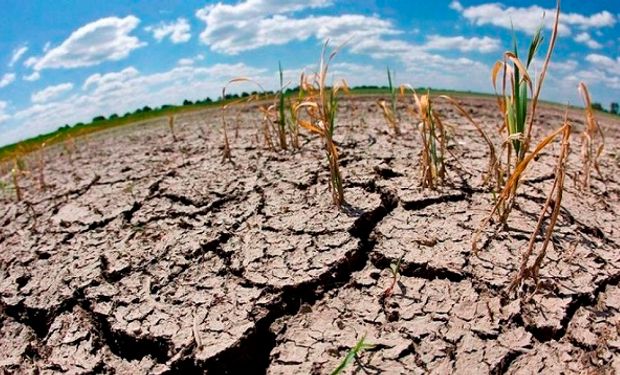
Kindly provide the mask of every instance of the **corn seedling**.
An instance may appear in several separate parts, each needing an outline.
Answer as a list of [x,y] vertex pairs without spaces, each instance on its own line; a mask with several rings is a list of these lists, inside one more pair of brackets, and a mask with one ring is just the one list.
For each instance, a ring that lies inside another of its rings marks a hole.
[[395,287],[397,283],[400,276],[400,272],[402,261],[404,257],[404,253],[397,261],[390,264],[390,272],[392,276],[391,284],[384,291],[382,295],[382,299],[386,299],[392,296]]
[[[515,167],[522,163],[529,148],[538,100],[554,48],[558,29],[560,10],[560,4],[558,0],[553,30],[542,69],[534,86],[531,76],[528,71],[543,41],[542,26],[537,29],[529,47],[525,64],[519,57],[516,37],[513,38],[513,50],[504,53],[503,60],[496,62],[491,72],[491,76],[495,92],[497,93],[497,82],[500,71],[502,72],[502,86],[501,93],[497,95],[498,105],[504,120],[503,128],[507,133],[507,138],[504,144],[506,151],[506,174],[510,176],[513,157]],[[505,224],[516,199],[516,191],[519,185],[518,174],[516,181],[511,176],[508,181],[513,181],[508,199],[501,200],[505,205],[497,210],[500,222]],[[528,97],[531,93],[531,101],[528,114]]]
[[[531,161],[535,159],[545,147],[549,145],[558,135],[563,134],[562,147],[555,173],[556,177],[551,193],[557,192],[553,210],[557,209],[559,214],[565,169],[565,161],[568,154],[569,140],[571,125],[565,120],[564,125],[549,135],[541,141],[531,153],[526,155],[522,161],[517,165],[506,183],[490,213],[479,228],[474,234],[472,245],[474,252],[478,251],[477,244],[483,228],[489,225],[494,215],[499,211],[501,207],[505,206],[510,199],[514,199],[513,191],[515,186],[525,171]],[[544,207],[537,229],[534,234],[538,232],[540,227],[542,218],[547,209],[551,203],[551,198],[552,194],[550,194]],[[548,228],[549,238],[555,222],[552,214],[552,220]],[[555,218],[558,218],[556,213]]]
[[592,108],[590,95],[587,86],[582,81],[579,85],[579,91],[585,104],[585,128],[581,135],[581,154],[582,166],[580,184],[581,189],[588,191],[590,190],[590,181],[593,168],[601,176],[598,160],[603,151],[605,142],[604,135],[601,128],[596,119]]
[[175,133],[175,125],[174,127],[175,118],[173,115],[169,115],[168,118],[168,126],[174,142],[178,141]]
[[14,158],[14,165],[11,170],[11,174],[12,180],[14,186],[17,202],[22,201],[23,196],[19,181],[21,177],[25,172],[25,164],[22,159],[18,158]]
[[367,343],[365,341],[366,334],[347,352],[347,354],[336,368],[331,373],[331,375],[337,375],[342,374],[345,368],[351,364],[354,360],[358,360],[362,352],[369,349],[372,349],[375,345]]
[[446,132],[442,122],[438,115],[434,112],[432,107],[430,93],[420,96],[419,97],[415,91],[413,95],[415,100],[417,112],[420,121],[418,128],[423,146],[420,163],[421,171],[422,187],[433,189],[444,181],[445,177],[445,169],[444,156],[446,152]]
[[[333,50],[326,58],[327,41],[322,50],[318,73],[314,77],[313,81],[309,82],[302,75],[301,89],[306,95],[302,101],[296,105],[296,117],[300,126],[317,135],[323,140],[330,171],[330,187],[333,203],[339,207],[345,203],[342,178],[339,168],[339,154],[333,139],[335,128],[335,118],[338,106],[338,95],[341,91],[348,92],[348,87],[344,81],[329,88],[325,85],[329,66],[338,49]],[[298,114],[303,109],[310,120],[302,119]]]
[[[523,254],[520,267],[509,288],[511,292],[517,290],[523,283],[526,278],[532,278],[537,286],[538,284],[540,266],[546,254],[546,250],[551,239],[554,228],[560,212],[567,158],[569,154],[571,127],[566,119],[564,125],[542,141],[531,154],[526,157],[516,168],[515,173],[521,173],[532,159],[558,135],[562,135],[561,144],[561,149],[557,159],[557,164],[555,168],[555,178],[551,189],[549,192],[539,216],[537,224],[530,238],[527,249]],[[543,223],[548,215],[548,223],[544,235],[543,242],[534,263],[530,266],[528,266],[529,259],[533,253],[538,235],[542,230]]]
[[388,126],[395,136],[399,136],[401,134],[399,125],[400,121],[399,117],[397,113],[397,89],[393,85],[392,78],[392,74],[389,68],[387,68],[388,86],[390,97],[390,101],[389,105],[385,100],[380,100],[378,103],[383,113],[385,119]]
[[287,124],[285,108],[284,87],[283,76],[283,72],[282,68],[281,63],[278,64],[279,70],[279,75],[280,87],[277,95],[278,105],[278,117],[277,121],[278,125],[278,132],[280,147],[283,151],[287,149],[287,139],[286,132]]

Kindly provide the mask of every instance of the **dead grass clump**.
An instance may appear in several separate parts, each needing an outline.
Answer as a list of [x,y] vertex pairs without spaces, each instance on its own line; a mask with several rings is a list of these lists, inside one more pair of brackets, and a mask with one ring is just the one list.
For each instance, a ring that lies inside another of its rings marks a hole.
[[[329,65],[339,49],[335,49],[327,56],[328,42],[325,42],[322,52],[318,72],[310,82],[302,74],[301,89],[303,97],[295,107],[296,117],[299,125],[312,133],[319,135],[323,141],[330,170],[330,187],[333,203],[340,207],[345,201],[342,178],[339,167],[339,153],[333,139],[335,128],[335,119],[338,106],[338,95],[342,92],[349,92],[345,81],[343,81],[328,88],[326,84]],[[302,110],[306,113],[304,119],[300,115]]]
[[579,91],[585,104],[585,127],[581,135],[581,153],[582,169],[580,172],[579,185],[582,190],[589,191],[591,183],[591,174],[593,169],[602,177],[599,165],[599,159],[604,149],[605,141],[603,132],[594,115],[594,112],[592,108],[590,95],[587,86],[582,81],[579,85]]

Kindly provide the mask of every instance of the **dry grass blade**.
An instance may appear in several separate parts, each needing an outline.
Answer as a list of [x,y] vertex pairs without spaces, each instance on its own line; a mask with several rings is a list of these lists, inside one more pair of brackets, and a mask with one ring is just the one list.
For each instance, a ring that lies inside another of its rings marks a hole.
[[588,191],[590,190],[592,169],[594,168],[601,177],[600,169],[598,160],[603,151],[605,143],[605,138],[602,129],[595,118],[590,95],[586,84],[582,82],[579,85],[579,91],[585,104],[585,122],[586,126],[584,130],[581,134],[581,154],[582,166],[580,182],[581,189]]
[[[491,221],[493,217],[500,207],[507,205],[510,200],[515,198],[512,192],[519,180],[531,161],[547,146],[560,134],[564,134],[568,127],[570,131],[570,125],[566,124],[543,139],[530,154],[527,155],[516,167],[514,171],[510,176],[506,183],[490,213],[474,234],[472,241],[472,249],[476,252],[479,250],[477,246],[481,234],[483,230]],[[500,222],[506,222],[501,217]]]
[[[566,162],[569,155],[571,127],[569,123],[565,120],[565,124],[541,143],[545,143],[549,139],[555,138],[558,134],[562,134],[562,143],[555,170],[555,179],[540,213],[537,224],[530,238],[527,249],[522,256],[521,265],[509,288],[510,293],[517,290],[527,278],[532,278],[537,286],[540,273],[539,272],[542,262],[546,254],[546,250],[551,239],[560,211],[566,167]],[[534,251],[537,237],[542,228],[549,209],[551,209],[547,226],[544,235],[543,243],[533,264],[528,267],[528,262]],[[542,150],[547,144],[539,146],[535,149]]]
[[[246,98],[242,98],[238,99],[226,104],[221,107],[221,116],[223,132],[223,160],[232,161],[232,153],[231,149],[227,130],[226,111],[231,107],[240,103],[244,102],[248,102],[254,100],[256,96],[252,95]],[[226,98],[226,91],[229,86],[233,84],[246,82],[255,84],[260,88],[261,92],[265,92],[264,91],[263,87],[257,82],[249,78],[243,77],[239,77],[229,80],[228,82],[222,89],[222,99]]]
[[501,185],[502,174],[501,167],[498,159],[494,144],[481,127],[457,101],[449,96],[445,95],[440,95],[439,98],[445,99],[457,109],[460,114],[464,117],[472,124],[488,146],[489,150],[489,161],[488,170],[483,182],[485,184],[493,179],[495,179],[497,189]]

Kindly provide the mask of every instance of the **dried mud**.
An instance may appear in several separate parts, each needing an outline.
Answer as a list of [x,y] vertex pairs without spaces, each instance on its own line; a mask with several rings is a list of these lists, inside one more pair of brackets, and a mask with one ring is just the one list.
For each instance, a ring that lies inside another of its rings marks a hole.
[[[303,150],[274,152],[264,148],[255,106],[234,107],[229,113],[233,162],[222,161],[220,111],[212,110],[180,116],[176,122],[176,143],[163,120],[107,131],[76,140],[74,147],[59,145],[44,151],[46,190],[40,190],[36,159],[27,160],[31,172],[19,180],[25,199],[18,203],[8,188],[0,193],[0,373],[145,374],[183,373],[329,374],[362,336],[374,345],[347,369],[347,373],[444,374],[616,373],[620,371],[620,181],[618,120],[599,118],[607,136],[607,148],[600,164],[604,177],[594,174],[591,193],[577,190],[573,176],[580,167],[578,133],[583,126],[581,112],[569,111],[574,135],[560,217],[541,271],[541,286],[532,298],[515,298],[506,293],[552,181],[557,144],[545,151],[523,178],[518,202],[507,227],[484,239],[485,247],[477,254],[471,253],[471,236],[490,209],[493,193],[482,184],[488,153],[475,130],[443,104],[436,106],[453,127],[448,164],[449,183],[437,190],[421,190],[418,166],[420,147],[414,126],[405,119],[401,138],[390,137],[374,97],[345,98],[339,112],[337,135],[347,204],[339,211],[332,206],[324,153],[318,140],[303,135]],[[499,124],[493,101],[468,97],[464,106],[491,132]],[[554,107],[542,107],[536,139],[562,123],[563,113]],[[392,277],[388,267],[402,256],[401,275],[390,297],[383,297]]]

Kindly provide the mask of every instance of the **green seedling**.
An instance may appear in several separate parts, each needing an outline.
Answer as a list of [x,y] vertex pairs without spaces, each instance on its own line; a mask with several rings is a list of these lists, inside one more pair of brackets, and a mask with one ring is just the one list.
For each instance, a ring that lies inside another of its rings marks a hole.
[[390,272],[392,276],[392,280],[390,285],[384,291],[382,295],[382,299],[386,299],[392,296],[395,287],[397,283],[400,276],[400,272],[402,261],[404,257],[404,253],[397,261],[390,264]]
[[369,349],[372,349],[375,345],[367,343],[365,341],[366,334],[355,344],[355,346],[349,350],[347,354],[336,368],[331,373],[331,375],[337,375],[342,374],[345,368],[351,364],[354,360],[358,360],[362,352]]
[[[333,139],[335,128],[335,119],[338,106],[338,96],[340,92],[348,92],[348,87],[344,81],[329,88],[326,85],[329,64],[339,49],[334,50],[327,56],[328,41],[323,45],[319,67],[319,71],[310,83],[302,76],[301,90],[303,91],[304,98],[295,107],[296,117],[299,125],[312,133],[319,135],[323,140],[330,171],[330,188],[333,203],[339,207],[345,202],[342,177],[339,168],[339,154]],[[303,119],[299,116],[300,110],[304,110],[309,120]]]
[[283,151],[287,149],[287,133],[286,135],[287,124],[285,108],[284,88],[283,73],[282,66],[280,62],[278,63],[279,73],[280,87],[277,95],[278,101],[278,132],[280,147]]

